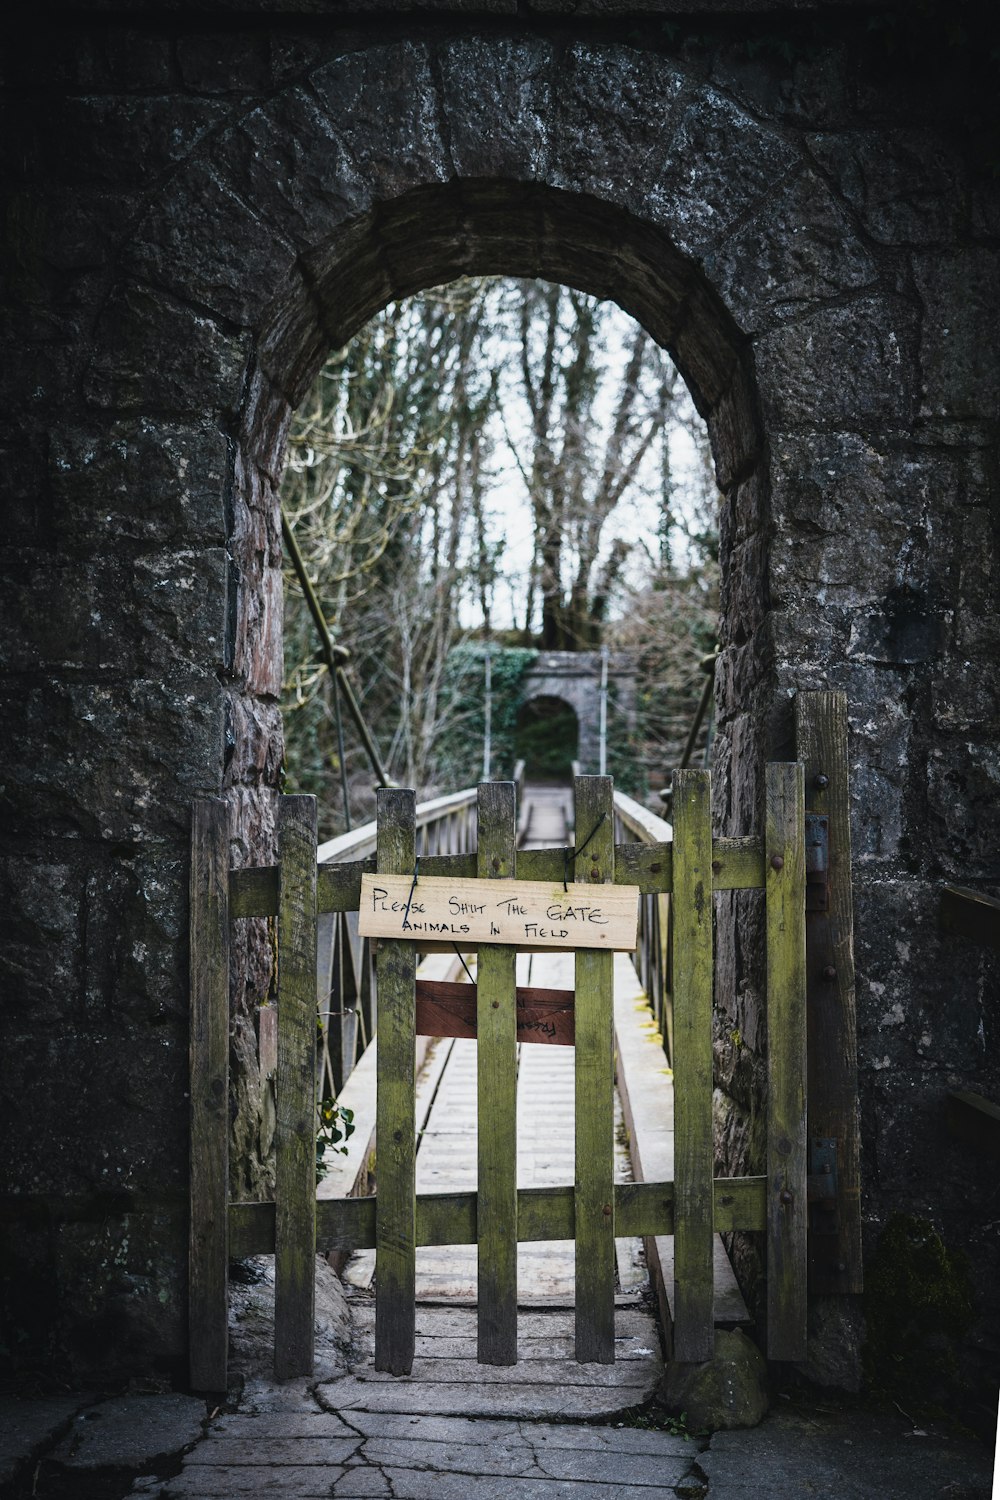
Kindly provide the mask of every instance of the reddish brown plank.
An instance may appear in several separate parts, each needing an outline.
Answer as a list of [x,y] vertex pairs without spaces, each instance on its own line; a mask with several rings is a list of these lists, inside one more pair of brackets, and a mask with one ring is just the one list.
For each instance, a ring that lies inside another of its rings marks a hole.
[[[418,1035],[476,1039],[477,986],[469,983],[418,980],[416,986],[416,1031]],[[573,1045],[575,1036],[574,1017],[574,993],[570,990],[518,986],[516,993],[517,1041],[559,1045]]]

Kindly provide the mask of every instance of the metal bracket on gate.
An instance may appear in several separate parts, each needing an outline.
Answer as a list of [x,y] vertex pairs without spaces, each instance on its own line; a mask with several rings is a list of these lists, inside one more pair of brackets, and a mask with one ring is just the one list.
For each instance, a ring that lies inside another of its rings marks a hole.
[[806,813],[805,824],[806,911],[823,912],[829,910],[829,818],[826,814]]
[[832,1292],[838,1290],[838,1283],[846,1268],[841,1257],[838,1208],[837,1140],[829,1137],[811,1137],[809,1143],[809,1169],[807,1177],[807,1192],[809,1225],[808,1250],[810,1281],[813,1292]]
[[824,1209],[835,1209],[837,1193],[837,1139],[825,1137],[812,1137],[809,1146],[809,1172],[807,1178],[807,1198],[810,1205],[822,1205]]

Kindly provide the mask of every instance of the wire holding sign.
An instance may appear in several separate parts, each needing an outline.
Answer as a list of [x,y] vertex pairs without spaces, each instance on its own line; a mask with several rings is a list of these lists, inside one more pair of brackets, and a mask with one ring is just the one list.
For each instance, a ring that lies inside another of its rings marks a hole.
[[558,883],[511,880],[460,880],[451,878],[365,875],[362,879],[359,932],[360,936],[458,942],[468,949],[482,943],[515,946],[525,951],[534,948],[578,949],[584,948],[631,952],[636,947],[639,887]]

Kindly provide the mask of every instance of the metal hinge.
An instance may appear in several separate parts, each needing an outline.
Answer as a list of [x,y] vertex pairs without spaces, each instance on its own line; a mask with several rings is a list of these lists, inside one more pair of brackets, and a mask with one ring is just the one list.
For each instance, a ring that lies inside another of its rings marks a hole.
[[847,1268],[843,1258],[837,1197],[837,1139],[826,1137],[811,1137],[809,1145],[809,1169],[807,1180],[808,1218],[808,1250],[810,1285],[813,1293],[837,1293],[843,1289],[843,1278]]
[[823,814],[806,813],[805,821],[806,910],[823,912],[829,910],[829,817]]
[[835,1138],[814,1137],[809,1140],[809,1171],[807,1177],[807,1198],[809,1203],[835,1210],[837,1194],[837,1143]]

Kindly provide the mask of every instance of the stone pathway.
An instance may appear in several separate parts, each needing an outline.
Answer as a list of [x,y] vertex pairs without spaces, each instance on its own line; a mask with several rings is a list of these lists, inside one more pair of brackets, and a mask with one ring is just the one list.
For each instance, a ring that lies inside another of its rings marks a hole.
[[417,1347],[412,1375],[397,1378],[374,1370],[374,1305],[352,1301],[351,1308],[357,1331],[357,1354],[345,1377],[316,1387],[325,1406],[341,1412],[396,1413],[459,1418],[486,1417],[538,1420],[618,1420],[652,1400],[662,1374],[659,1336],[653,1317],[641,1307],[624,1305],[616,1307],[616,1361],[614,1365],[578,1364],[573,1356],[573,1311],[558,1309],[522,1311],[519,1316],[519,1362],[510,1368],[478,1364],[476,1357],[476,1312],[472,1307],[419,1307],[417,1313]]
[[429,1415],[415,1411],[329,1410],[343,1381],[276,1383],[261,1375],[248,1381],[235,1412],[207,1417],[203,1403],[175,1395],[144,1395],[98,1400],[83,1394],[52,1400],[0,1400],[0,1495],[5,1500],[232,1500],[245,1496],[338,1500],[584,1500],[669,1497],[673,1500],[990,1500],[992,1459],[988,1446],[941,1431],[917,1429],[903,1417],[841,1407],[819,1395],[803,1405],[779,1396],[776,1408],[758,1428],[697,1439],[617,1425]]
[[229,1500],[242,1495],[289,1495],[339,1500],[567,1500],[571,1496],[608,1500],[630,1493],[675,1499],[688,1476],[693,1476],[698,1453],[694,1441],[656,1432],[498,1420],[474,1420],[407,1413],[322,1412],[304,1410],[222,1418],[213,1423],[209,1437],[189,1456],[180,1475],[157,1488],[136,1487],[132,1496],[156,1496],[160,1500]]

